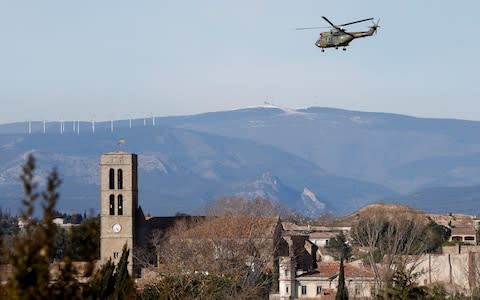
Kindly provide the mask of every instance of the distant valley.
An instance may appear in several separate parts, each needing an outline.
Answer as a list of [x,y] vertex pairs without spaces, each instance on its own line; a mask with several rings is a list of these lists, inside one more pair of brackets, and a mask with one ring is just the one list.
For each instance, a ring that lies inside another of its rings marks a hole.
[[[370,202],[398,202],[432,212],[460,212],[478,215],[480,183],[480,122],[439,119],[425,119],[391,114],[359,112],[317,107],[293,110],[270,106],[265,106],[187,116],[155,118],[155,127],[151,119],[121,120],[112,122],[96,122],[94,134],[91,122],[80,122],[80,130],[71,122],[65,122],[65,131],[61,135],[59,122],[46,122],[44,135],[42,122],[32,122],[30,135],[26,123],[2,124],[0,131],[0,207],[17,209],[22,190],[17,176],[26,153],[34,152],[38,162],[40,182],[52,167],[56,165],[63,179],[59,208],[68,211],[98,210],[98,163],[100,153],[118,150],[138,153],[140,166],[139,189],[140,202],[145,212],[154,215],[170,215],[177,212],[198,213],[206,202],[222,196],[267,197],[278,201],[306,215],[314,216],[326,210],[337,215],[349,213]],[[126,139],[126,145],[116,145],[119,138]]]

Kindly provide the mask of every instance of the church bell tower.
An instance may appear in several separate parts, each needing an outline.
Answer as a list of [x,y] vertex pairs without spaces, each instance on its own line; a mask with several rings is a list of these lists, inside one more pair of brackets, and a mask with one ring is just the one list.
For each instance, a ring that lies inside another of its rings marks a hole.
[[132,274],[133,266],[133,249],[135,241],[135,216],[137,211],[138,203],[137,172],[137,155],[120,151],[116,151],[102,154],[100,161],[100,178],[101,182],[100,205],[101,209],[100,216],[101,229],[100,238],[100,257],[102,263],[106,263],[110,257],[114,263],[118,263],[122,253],[122,249],[125,244],[130,251],[128,259],[128,269],[130,274]]

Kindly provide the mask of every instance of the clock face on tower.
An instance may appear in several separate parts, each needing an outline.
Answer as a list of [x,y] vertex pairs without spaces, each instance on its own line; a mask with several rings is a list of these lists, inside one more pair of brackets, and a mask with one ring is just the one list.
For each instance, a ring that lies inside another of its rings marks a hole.
[[121,231],[121,225],[119,224],[114,224],[112,227],[113,232],[117,233]]

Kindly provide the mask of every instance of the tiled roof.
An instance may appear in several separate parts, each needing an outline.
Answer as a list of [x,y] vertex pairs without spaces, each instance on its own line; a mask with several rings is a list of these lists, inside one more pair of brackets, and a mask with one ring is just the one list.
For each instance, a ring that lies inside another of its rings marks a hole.
[[459,235],[471,235],[475,236],[477,234],[472,226],[457,226],[459,227],[455,227],[451,228],[451,234],[452,236]]
[[[339,272],[340,266],[339,262],[334,262],[330,263],[319,263],[317,269],[303,274],[298,277],[318,277],[329,278],[337,276]],[[373,273],[369,269],[362,267],[358,267],[351,264],[345,264],[345,278],[362,277],[368,277],[373,278]]]
[[313,232],[309,234],[309,238],[312,239],[320,239],[331,238],[335,237],[340,233],[336,232]]

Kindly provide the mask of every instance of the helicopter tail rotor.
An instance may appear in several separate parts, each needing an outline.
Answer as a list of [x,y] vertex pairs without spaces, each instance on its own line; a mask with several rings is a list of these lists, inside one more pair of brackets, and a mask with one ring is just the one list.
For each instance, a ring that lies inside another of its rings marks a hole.
[[372,20],[373,25],[369,28],[374,29],[374,34],[378,33],[377,32],[377,29],[380,28],[379,24],[380,18],[376,21],[378,22],[376,22]]

